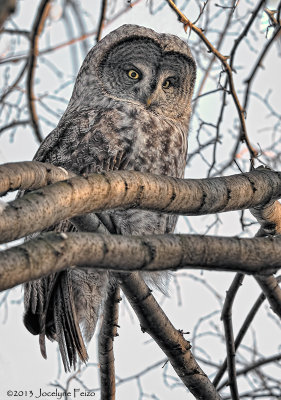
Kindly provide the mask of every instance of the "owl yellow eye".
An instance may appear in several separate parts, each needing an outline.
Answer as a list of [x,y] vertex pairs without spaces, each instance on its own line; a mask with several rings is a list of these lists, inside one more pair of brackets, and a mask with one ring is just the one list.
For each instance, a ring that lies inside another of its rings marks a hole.
[[136,80],[139,79],[139,73],[136,71],[132,69],[128,71],[128,76],[132,79]]
[[170,87],[171,83],[171,81],[167,79],[167,80],[164,81],[163,86],[162,84],[163,89],[166,89]]

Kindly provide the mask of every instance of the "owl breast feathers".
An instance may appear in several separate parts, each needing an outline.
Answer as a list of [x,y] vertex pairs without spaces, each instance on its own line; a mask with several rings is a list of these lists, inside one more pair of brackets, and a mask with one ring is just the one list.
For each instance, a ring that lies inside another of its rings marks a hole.
[[[196,66],[187,44],[174,35],[157,33],[150,29],[134,25],[124,25],[109,34],[92,48],[86,57],[79,72],[69,104],[57,127],[47,137],[41,145],[34,159],[63,167],[78,174],[116,170],[133,170],[183,178],[186,160],[188,127],[191,111],[191,100],[196,74]],[[25,284],[25,310],[24,321],[27,328],[34,334],[40,334],[41,353],[45,356],[45,336],[52,340],[57,340],[66,371],[76,364],[77,354],[83,362],[88,358],[83,340],[89,341],[93,335],[102,304],[110,285],[114,284],[114,278],[107,272],[80,268],[65,271]],[[98,217],[111,233],[136,235],[173,232],[177,217],[158,213],[132,210],[99,213]],[[80,230],[84,227],[78,226],[69,221],[63,221],[57,226],[51,229],[59,231]],[[159,285],[161,274],[156,273],[149,277],[142,274],[149,284]]]

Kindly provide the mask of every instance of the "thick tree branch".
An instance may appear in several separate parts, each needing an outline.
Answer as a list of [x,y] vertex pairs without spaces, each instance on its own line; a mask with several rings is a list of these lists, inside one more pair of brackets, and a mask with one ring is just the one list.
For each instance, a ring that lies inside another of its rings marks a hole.
[[0,197],[11,191],[22,190],[34,190],[53,183],[67,179],[75,175],[74,174],[65,170],[65,169],[46,163],[42,163],[35,161],[28,162],[10,163],[0,165]]
[[[51,226],[61,220],[91,212],[95,212],[118,208],[123,209],[133,208],[188,215],[200,215],[244,209],[267,203],[270,201],[281,197],[281,173],[263,169],[244,174],[218,178],[200,179],[188,179],[184,180],[132,171],[122,171],[100,174],[94,174],[84,177],[75,177],[63,182],[58,182],[26,195],[21,198],[5,204],[2,208],[0,223],[0,242],[7,242],[42,230]],[[0,174],[0,188],[2,180],[6,181],[4,190],[8,190],[6,176]]]
[[[261,227],[257,234],[260,237],[268,235],[280,235],[281,231],[281,204],[277,201],[271,201],[267,204],[250,209],[250,211],[255,218],[257,219],[261,226]],[[275,277],[273,276],[255,276],[256,279],[267,299],[272,309],[279,317],[281,320],[281,289]]]
[[271,276],[257,276],[255,277],[258,283],[266,297],[271,307],[271,308],[279,317],[281,320],[281,289],[275,277],[273,275]]
[[117,271],[130,271],[143,270],[147,271],[174,270],[185,268],[225,271],[238,271],[249,274],[271,274],[281,267],[281,237],[265,238],[243,239],[235,237],[230,238],[193,235],[149,235],[140,237],[77,232],[75,233],[46,233],[21,245],[0,252],[0,290],[4,290],[19,284],[63,269],[72,266],[89,266]]
[[257,235],[259,236],[272,235],[277,235],[281,234],[281,204],[277,201],[272,201],[267,204],[259,207],[251,208],[250,211],[257,220],[260,223],[261,227]]
[[207,400],[220,399],[219,395],[210,381],[195,360],[190,349],[190,343],[184,339],[182,331],[176,330],[152,295],[151,291],[137,273],[133,273],[122,277],[121,287],[137,315],[139,319],[142,331],[147,332],[156,342],[165,353],[174,369],[179,377],[185,385],[195,397],[197,399]]

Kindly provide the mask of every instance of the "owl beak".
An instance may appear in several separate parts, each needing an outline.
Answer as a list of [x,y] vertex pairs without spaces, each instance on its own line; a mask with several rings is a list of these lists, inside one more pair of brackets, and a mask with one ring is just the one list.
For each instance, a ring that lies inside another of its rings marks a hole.
[[147,108],[154,107],[158,105],[158,98],[159,96],[158,91],[152,88],[150,89],[152,89],[150,93],[146,99],[145,101],[146,107]]
[[146,102],[147,109],[148,108],[149,108],[151,104],[152,100],[152,96],[149,96]]

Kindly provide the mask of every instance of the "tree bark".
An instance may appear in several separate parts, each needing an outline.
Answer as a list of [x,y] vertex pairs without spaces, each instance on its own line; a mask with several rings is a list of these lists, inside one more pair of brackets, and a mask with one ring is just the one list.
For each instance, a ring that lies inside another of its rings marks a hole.
[[270,275],[281,267],[281,237],[267,238],[242,239],[235,237],[230,238],[194,235],[149,235],[140,237],[91,233],[46,233],[21,245],[0,252],[0,290],[4,290],[24,282],[73,266],[88,266],[125,272],[138,270],[143,271],[174,270],[186,268],[225,271],[236,271],[251,274],[261,274]]
[[74,177],[66,181],[56,183],[30,193],[2,207],[0,223],[0,242],[8,242],[47,228],[64,219],[91,212],[98,212],[111,209],[121,209],[135,208],[185,215],[199,215],[251,208],[281,197],[281,174],[264,169],[245,174],[235,175],[227,177],[194,180],[189,178],[185,180],[130,171],[122,171],[100,174],[94,174],[84,177]]

